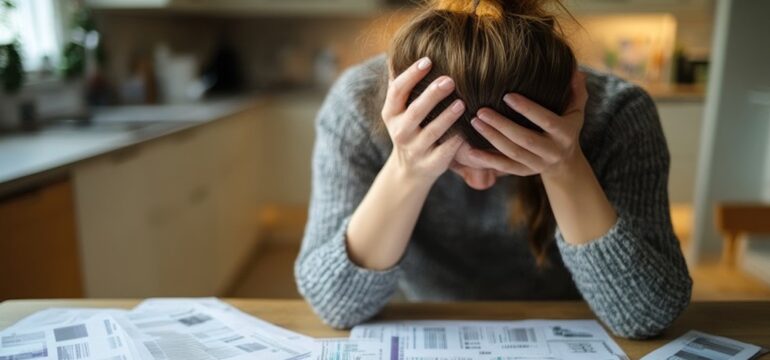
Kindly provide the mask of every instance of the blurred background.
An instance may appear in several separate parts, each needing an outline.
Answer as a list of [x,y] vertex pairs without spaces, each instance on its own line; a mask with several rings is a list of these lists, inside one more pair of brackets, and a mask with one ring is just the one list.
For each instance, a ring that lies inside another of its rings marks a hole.
[[[297,298],[292,269],[303,231],[310,189],[310,159],[314,136],[313,120],[328,87],[345,68],[385,50],[391,35],[417,8],[412,2],[393,0],[0,0],[0,298],[75,297],[221,296]],[[770,23],[763,17],[770,12],[770,2],[747,0],[572,0],[565,3],[581,26],[565,21],[565,29],[583,64],[627,78],[645,87],[655,99],[671,153],[670,194],[672,218],[695,281],[694,300],[770,299],[770,67]]]

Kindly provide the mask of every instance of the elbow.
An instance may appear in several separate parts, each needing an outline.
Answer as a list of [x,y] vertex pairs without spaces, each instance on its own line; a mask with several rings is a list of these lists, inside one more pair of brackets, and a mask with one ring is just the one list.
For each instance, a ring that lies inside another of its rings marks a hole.
[[344,313],[337,313],[317,307],[308,301],[311,305],[314,312],[325,325],[337,330],[347,330],[364,322],[366,319],[357,318]]
[[323,323],[332,328],[339,330],[344,330],[349,329],[367,320],[369,316],[359,316],[355,311],[345,310],[344,304],[340,304],[333,296],[325,296],[322,294],[314,293],[306,286],[302,286],[302,281],[298,280],[298,290],[312,310]]
[[335,295],[333,280],[329,278],[322,282],[305,275],[301,261],[297,260],[295,264],[295,280],[298,291],[319,319],[325,324],[335,329],[341,330],[348,329],[365,321],[369,317],[358,316],[356,311],[354,311],[344,304],[340,302],[340,298]]
[[692,290],[692,281],[688,274],[681,280],[680,285],[675,291],[662,290],[659,296],[645,304],[638,303],[634,306],[627,307],[628,311],[622,318],[614,318],[614,321],[604,321],[613,334],[619,337],[638,340],[656,337],[665,331],[684,311],[690,303]]

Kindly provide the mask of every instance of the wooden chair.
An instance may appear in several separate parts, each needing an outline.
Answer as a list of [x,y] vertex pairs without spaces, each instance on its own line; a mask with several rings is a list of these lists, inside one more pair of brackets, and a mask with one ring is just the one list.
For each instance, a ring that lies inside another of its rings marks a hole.
[[735,267],[737,254],[737,249],[739,238],[748,234],[766,234],[770,235],[770,204],[754,203],[717,203],[715,210],[715,223],[718,229],[725,237],[725,245],[723,253],[723,260],[726,265],[731,268]]

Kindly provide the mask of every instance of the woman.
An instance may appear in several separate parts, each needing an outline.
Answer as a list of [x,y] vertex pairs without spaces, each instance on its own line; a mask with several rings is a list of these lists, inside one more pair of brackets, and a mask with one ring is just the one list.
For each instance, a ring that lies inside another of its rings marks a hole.
[[552,17],[538,0],[437,1],[401,29],[395,38],[388,59],[378,57],[347,71],[331,90],[317,118],[317,136],[313,160],[313,191],[305,237],[294,269],[299,290],[322,319],[333,327],[349,327],[376,315],[398,288],[410,299],[431,301],[483,299],[584,299],[603,322],[618,336],[643,339],[664,330],[688,305],[692,283],[670,220],[667,187],[669,156],[654,103],[642,89],[612,76],[576,68],[575,58]]

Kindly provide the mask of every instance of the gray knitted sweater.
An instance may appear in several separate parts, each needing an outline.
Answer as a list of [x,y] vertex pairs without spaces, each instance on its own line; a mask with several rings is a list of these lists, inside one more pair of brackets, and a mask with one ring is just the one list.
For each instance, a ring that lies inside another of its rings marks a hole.
[[502,178],[490,189],[483,191],[472,190],[458,175],[448,171],[437,180],[427,198],[404,256],[394,268],[383,272],[364,269],[351,262],[346,252],[345,237],[348,222],[391,152],[392,145],[386,136],[373,132],[372,122],[380,121],[386,64],[384,56],[379,56],[346,71],[331,89],[316,119],[316,140],[313,157],[312,195],[303,243],[295,265],[295,276],[299,290],[322,320],[334,327],[344,328],[363,322],[378,313],[398,288],[412,301],[584,299],[598,316],[616,335],[634,338],[652,337],[667,327],[689,303],[692,283],[670,220],[667,187],[669,167],[669,154],[654,103],[642,89],[613,76],[589,71],[588,82],[589,99],[580,144],[598,179],[619,216],[617,223],[604,235],[585,245],[566,244],[557,227],[549,254],[550,266],[538,269],[528,246],[525,230],[511,225],[508,207],[510,196],[515,196],[515,186],[510,178]]

